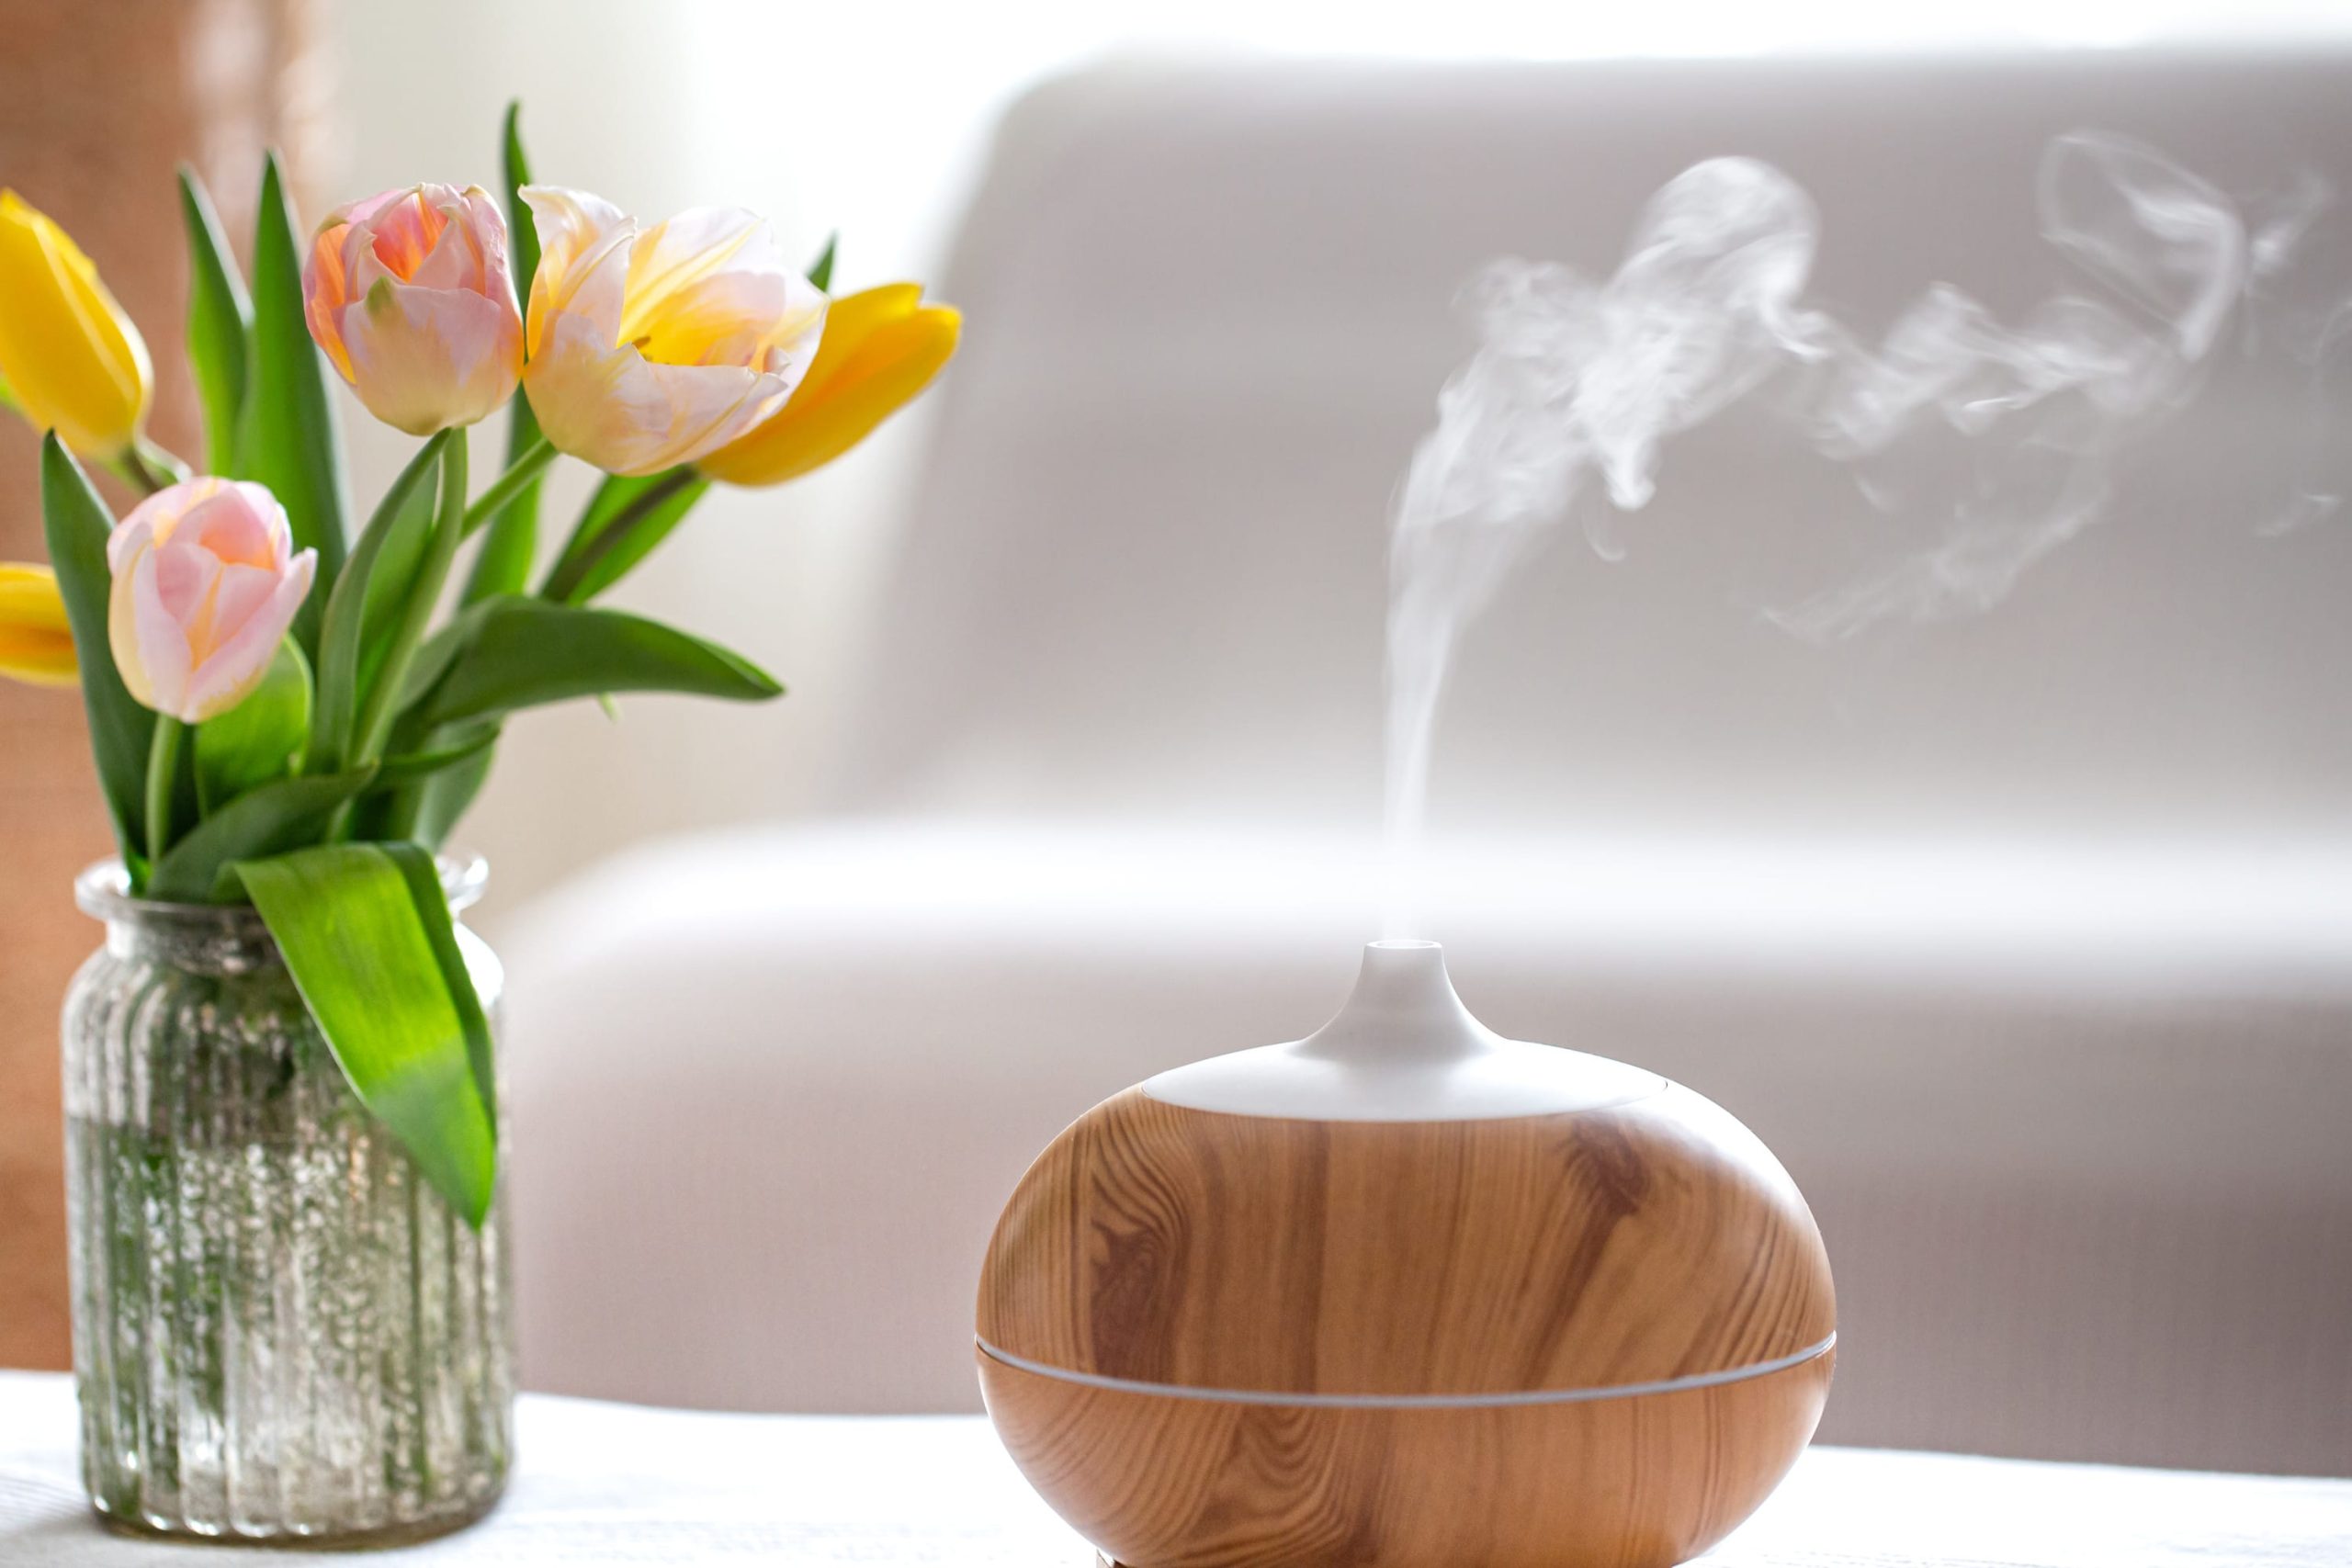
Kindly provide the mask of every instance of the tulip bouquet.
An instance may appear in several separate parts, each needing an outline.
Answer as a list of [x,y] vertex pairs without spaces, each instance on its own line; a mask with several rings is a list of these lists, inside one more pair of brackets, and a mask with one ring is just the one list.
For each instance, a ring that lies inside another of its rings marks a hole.
[[[757,702],[782,689],[746,659],[684,632],[594,603],[675,530],[712,483],[778,484],[840,456],[923,387],[954,351],[959,320],[905,283],[829,299],[832,246],[807,272],[786,262],[769,225],[740,209],[702,209],[647,224],[582,191],[532,184],[510,109],[502,200],[481,189],[426,184],[348,203],[300,239],[276,162],[266,165],[247,282],[195,176],[180,186],[191,264],[187,348],[205,420],[201,474],[145,434],[152,372],[141,337],[72,240],[12,192],[0,193],[0,394],[46,434],[40,475],[50,565],[0,564],[0,671],[27,681],[79,684],[130,897],[165,903],[249,903],[259,913],[351,1087],[460,1214],[478,1227],[491,1201],[497,1140],[487,1025],[456,944],[435,852],[484,782],[503,725],[517,711],[568,699],[656,690]],[[422,444],[357,529],[348,529],[330,376],[342,378],[373,416]],[[534,586],[542,474],[560,453],[606,475]],[[508,410],[503,470],[472,486],[469,426]],[[83,462],[102,465],[143,497],[118,522],[91,484]]]

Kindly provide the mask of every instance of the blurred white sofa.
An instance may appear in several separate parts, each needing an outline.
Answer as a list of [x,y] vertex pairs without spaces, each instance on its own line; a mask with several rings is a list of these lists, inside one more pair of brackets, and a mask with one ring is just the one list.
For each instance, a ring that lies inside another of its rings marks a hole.
[[[994,1213],[1032,1153],[1086,1105],[1166,1065],[1310,1031],[1340,998],[1374,919],[1385,499],[1464,342],[1445,303],[1478,261],[1510,252],[1607,271],[1644,196],[1698,157],[1739,151],[1781,163],[1825,209],[1818,290],[1871,326],[1939,278],[2021,312],[2065,276],[2032,229],[2034,159],[2049,135],[2086,125],[2143,137],[2230,191],[2280,189],[2307,165],[2352,188],[2352,59],[2111,55],[1951,62],[1712,62],[1531,67],[1108,66],[1042,87],[1006,123],[944,287],[970,322],[889,593],[834,813],[632,852],[542,901],[507,941],[523,1351],[533,1385],[569,1393],[753,1409],[975,1409],[968,1342],[977,1263]],[[2041,565],[1994,615],[1822,649],[1787,639],[1757,610],[1844,573],[1876,527],[1847,479],[1736,414],[1677,442],[1614,566],[1567,541],[1529,569],[1468,643],[1441,728],[1427,913],[1467,1001],[1498,1030],[1641,1060],[1720,1100],[1771,1143],[1814,1202],[1838,1272],[1841,1365],[1823,1434],[1837,1440],[2186,1465],[2352,1473],[2352,529],[2266,531],[2312,385],[2233,358],[2165,438],[2126,455],[2114,515]],[[2348,254],[2340,208],[2304,243]]]

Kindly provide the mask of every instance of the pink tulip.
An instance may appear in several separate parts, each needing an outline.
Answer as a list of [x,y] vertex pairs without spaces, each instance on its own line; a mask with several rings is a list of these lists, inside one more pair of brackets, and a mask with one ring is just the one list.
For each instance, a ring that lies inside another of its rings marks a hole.
[[237,705],[260,682],[313,581],[316,550],[294,551],[287,514],[267,488],[256,483],[202,477],[170,486],[140,503],[110,534],[107,547],[110,570],[109,639],[119,671],[133,698],[160,713],[193,724],[214,716]]
[[349,204],[332,214],[317,233],[302,276],[307,321],[317,344],[376,418],[414,435],[476,423],[503,405],[516,388],[523,366],[523,327],[509,268],[505,227],[493,200],[481,188],[422,184]]

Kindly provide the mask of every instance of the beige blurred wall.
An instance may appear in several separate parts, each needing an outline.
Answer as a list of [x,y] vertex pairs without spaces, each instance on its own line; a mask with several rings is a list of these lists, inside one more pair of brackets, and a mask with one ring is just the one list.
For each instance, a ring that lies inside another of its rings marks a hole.
[[[297,188],[306,185],[325,95],[308,6],[300,0],[117,0],[105,6],[64,6],[36,0],[0,1],[0,180],[63,225],[90,255],[149,342],[158,381],[152,433],[183,454],[197,450],[193,391],[179,350],[186,278],[174,168],[185,160],[207,179],[232,231],[249,232],[260,150],[272,141],[287,147]],[[68,977],[99,935],[70,901],[73,874],[113,848],[94,780],[78,695],[0,682],[0,829],[6,846],[0,896],[0,1366],[62,1367],[69,1357],[58,1016]],[[44,559],[38,500],[38,436],[15,419],[0,417],[0,559]],[[110,502],[129,504],[121,487],[101,479]]]

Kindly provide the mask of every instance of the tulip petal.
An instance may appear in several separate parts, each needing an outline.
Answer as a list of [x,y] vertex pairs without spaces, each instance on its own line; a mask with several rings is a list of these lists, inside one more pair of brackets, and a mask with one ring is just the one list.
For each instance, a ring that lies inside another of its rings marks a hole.
[[715,276],[729,273],[781,272],[785,265],[771,229],[758,215],[738,208],[694,209],[642,230],[632,242],[629,258],[630,298],[623,332],[634,337],[646,313],[662,310],[675,296]]
[[0,562],[0,620],[10,625],[42,630],[67,631],[70,627],[55,573],[51,568],[23,563]]
[[518,193],[530,208],[541,249],[540,263],[533,279],[528,311],[527,342],[529,355],[537,358],[552,317],[561,313],[584,317],[602,329],[605,347],[618,344],[631,244],[636,236],[635,221],[598,197],[561,187],[527,185]]
[[[237,487],[226,485],[185,512],[176,521],[157,529],[158,537],[175,546],[192,546],[224,562],[274,571],[283,542],[274,536],[267,522],[268,511],[254,507],[252,498]],[[248,486],[266,496],[268,492],[257,486]]]
[[25,683],[48,686],[70,686],[78,679],[78,665],[70,636],[45,634],[12,626],[0,618],[0,674]]
[[701,460],[698,466],[710,477],[739,485],[773,485],[811,471],[855,446],[891,413],[919,394],[951,357],[960,336],[960,315],[948,306],[917,306],[921,289],[915,285],[891,285],[845,297],[831,305],[819,351],[805,379],[782,412],[741,439]]
[[160,539],[145,558],[153,581],[158,604],[179,628],[183,628],[206,613],[221,567],[218,559],[198,547]]
[[401,192],[399,198],[381,209],[365,224],[368,240],[368,260],[375,269],[374,276],[353,275],[354,288],[363,294],[379,275],[403,279],[413,277],[437,248],[449,224],[448,217],[433,196],[435,189],[445,191],[448,188],[420,186]]
[[452,193],[440,234],[428,254],[413,269],[401,276],[407,283],[421,288],[482,293],[487,274],[487,258],[478,228],[468,220],[472,214],[472,204],[463,196]]
[[385,281],[342,312],[339,328],[353,370],[353,386],[375,417],[411,434],[426,435],[448,425],[475,423],[505,404],[520,378],[523,355],[521,325],[512,304],[463,290],[418,288]]
[[312,337],[347,385],[354,379],[350,360],[341,332],[341,302],[351,298],[347,246],[354,231],[346,226],[323,226],[313,241],[304,269],[302,283],[305,319]]
[[789,389],[779,377],[735,366],[673,366],[650,364],[635,348],[609,346],[598,323],[579,315],[558,313],[541,350],[526,366],[524,385],[544,434],[560,449],[582,456],[609,472],[624,475],[646,474],[685,462],[729,442],[781,407]]
[[38,685],[68,685],[77,679],[77,664],[70,627],[54,572],[46,567],[0,561],[0,675]]
[[126,687],[137,701],[160,712],[177,714],[193,663],[185,634],[166,605],[159,583],[158,550],[147,547],[131,558],[128,576],[117,575],[117,585],[128,589],[116,598],[117,614],[110,616],[110,638],[119,669]]
[[411,187],[395,187],[372,197],[349,202],[335,209],[320,224],[320,231],[345,225],[368,226],[388,209],[409,195]]
[[815,347],[825,303],[824,296],[786,260],[770,225],[755,215],[737,209],[696,209],[645,230],[632,243],[628,265],[626,308],[616,339],[636,344],[650,361],[670,365],[745,364],[778,374],[795,385]]
[[282,579],[275,570],[229,563],[221,567],[213,591],[209,626],[203,641],[207,657],[236,634],[270,598]]
[[317,551],[306,548],[293,558],[268,594],[190,675],[178,716],[188,723],[201,722],[236,705],[260,683],[313,581],[317,561]]

